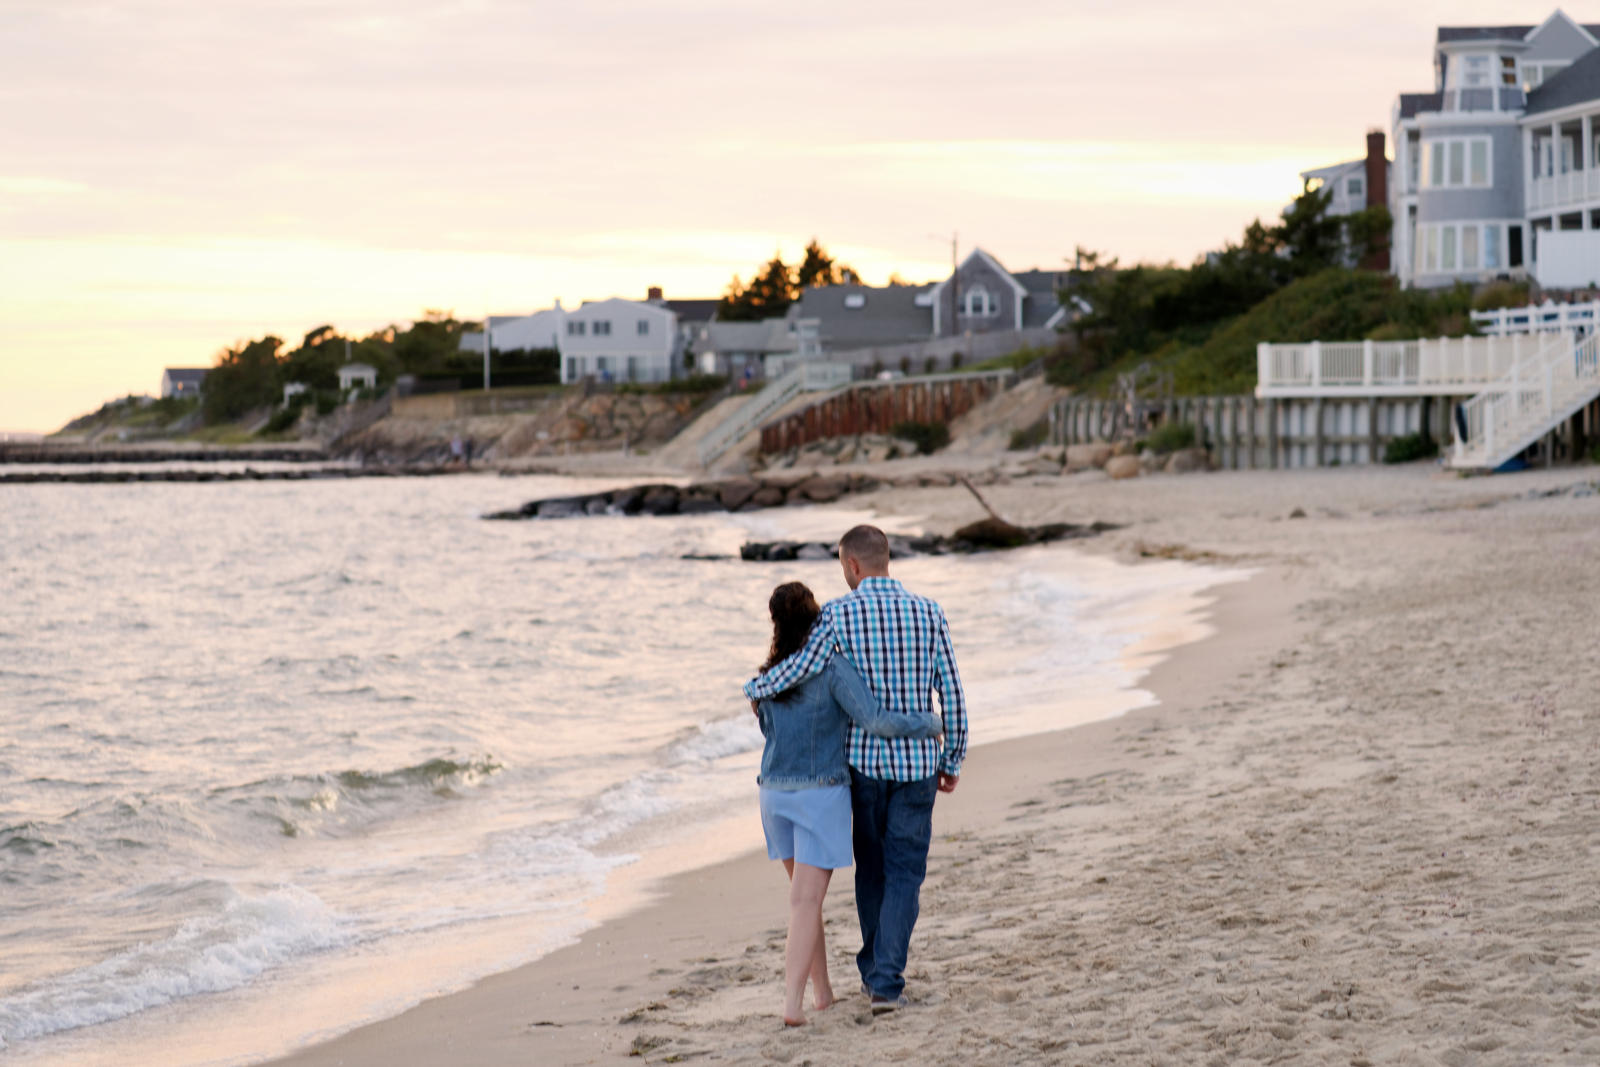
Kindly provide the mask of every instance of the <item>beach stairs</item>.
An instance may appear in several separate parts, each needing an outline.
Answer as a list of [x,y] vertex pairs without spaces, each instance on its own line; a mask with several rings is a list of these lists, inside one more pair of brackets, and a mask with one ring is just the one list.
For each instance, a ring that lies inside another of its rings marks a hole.
[[730,415],[724,422],[708,432],[700,443],[698,456],[701,466],[708,468],[753,431],[802,393],[833,389],[849,385],[852,375],[851,364],[808,361],[797,365],[780,377],[773,380]]
[[1582,336],[1564,332],[1552,334],[1533,353],[1526,354],[1513,363],[1509,373],[1461,406],[1457,414],[1455,444],[1445,463],[1448,467],[1460,470],[1495,470],[1556,429],[1600,396],[1600,332]]

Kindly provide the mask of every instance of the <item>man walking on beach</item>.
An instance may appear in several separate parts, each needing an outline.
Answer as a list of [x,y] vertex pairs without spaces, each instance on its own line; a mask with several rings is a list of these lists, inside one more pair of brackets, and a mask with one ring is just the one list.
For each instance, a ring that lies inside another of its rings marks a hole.
[[967,746],[968,727],[965,702],[944,612],[934,600],[909,594],[890,574],[888,538],[876,527],[861,525],[849,530],[839,542],[840,563],[852,593],[824,604],[804,648],[743,687],[752,702],[786,690],[822,668],[835,650],[849,657],[888,712],[933,712],[932,691],[940,695],[945,740],[877,737],[850,726],[846,754],[851,769],[856,901],[864,944],[856,959],[875,1015],[904,1007],[904,972],[931,840],[931,819],[936,794],[955,790]]

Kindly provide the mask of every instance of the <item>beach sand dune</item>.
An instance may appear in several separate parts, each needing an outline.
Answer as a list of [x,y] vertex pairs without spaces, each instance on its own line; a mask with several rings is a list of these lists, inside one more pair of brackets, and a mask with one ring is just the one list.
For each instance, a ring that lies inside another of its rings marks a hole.
[[[307,1053],[303,1062],[377,1063],[384,1035],[424,1052],[443,1030],[460,1041],[493,995],[519,1007],[484,1062],[643,1062],[1011,1064],[1600,1064],[1600,901],[1593,843],[1600,814],[1600,496],[1587,495],[1592,470],[1466,481],[1413,469],[1237,473],[1111,485],[1098,475],[998,487],[986,495],[1015,522],[1102,519],[1129,524],[1093,551],[1217,558],[1260,568],[1249,582],[1222,587],[1211,639],[1180,649],[1147,679],[1162,703],[1115,721],[976,749],[956,795],[942,799],[908,980],[909,1010],[873,1018],[858,993],[852,955],[858,944],[848,872],[836,878],[826,914],[839,1004],[796,1032],[781,1028],[782,874],[755,856],[673,882],[664,901],[543,962]],[[960,489],[886,492],[874,502],[884,512],[926,515],[935,528],[967,517]],[[616,977],[605,989],[567,993],[588,967]]]

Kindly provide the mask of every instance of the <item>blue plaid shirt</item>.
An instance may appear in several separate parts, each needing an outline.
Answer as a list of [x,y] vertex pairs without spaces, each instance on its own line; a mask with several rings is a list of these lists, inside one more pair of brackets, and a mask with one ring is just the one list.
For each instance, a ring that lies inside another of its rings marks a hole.
[[881,738],[850,725],[847,742],[848,764],[870,777],[896,781],[917,781],[941,772],[958,776],[968,746],[967,710],[945,615],[935,601],[908,593],[898,581],[887,577],[866,577],[852,593],[824,604],[804,648],[745,685],[744,694],[753,701],[784,691],[823,668],[835,649],[850,658],[887,711],[903,713],[933,712],[932,691],[939,691],[944,729],[943,749],[934,739]]

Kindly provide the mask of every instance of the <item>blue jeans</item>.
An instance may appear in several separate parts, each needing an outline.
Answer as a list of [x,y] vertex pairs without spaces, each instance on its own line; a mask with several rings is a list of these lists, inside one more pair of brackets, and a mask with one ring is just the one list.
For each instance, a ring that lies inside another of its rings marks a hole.
[[899,782],[868,777],[851,767],[852,834],[856,866],[855,883],[857,910],[864,944],[856,959],[864,983],[873,995],[894,999],[902,993],[910,939],[919,913],[919,892],[924,879],[932,829],[932,813],[937,791],[937,775],[919,781]]

